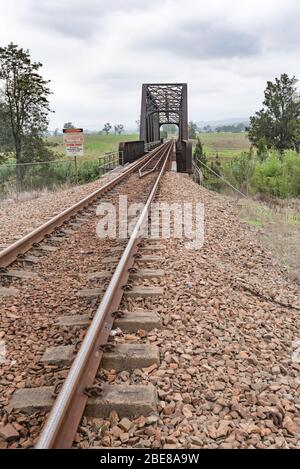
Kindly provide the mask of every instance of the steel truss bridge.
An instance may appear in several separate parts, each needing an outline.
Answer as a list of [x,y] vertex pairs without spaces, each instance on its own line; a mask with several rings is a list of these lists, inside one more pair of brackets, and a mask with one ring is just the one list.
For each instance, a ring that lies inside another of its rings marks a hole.
[[160,129],[163,124],[174,124],[178,126],[178,139],[176,143],[176,160],[178,172],[192,173],[192,142],[188,140],[188,114],[187,83],[170,84],[164,83],[157,84],[143,84],[142,89],[140,127],[140,140],[136,142],[120,143],[120,152],[122,151],[123,163],[131,162],[137,158],[137,155],[141,156],[141,150],[145,145],[148,150],[152,148],[160,142]]

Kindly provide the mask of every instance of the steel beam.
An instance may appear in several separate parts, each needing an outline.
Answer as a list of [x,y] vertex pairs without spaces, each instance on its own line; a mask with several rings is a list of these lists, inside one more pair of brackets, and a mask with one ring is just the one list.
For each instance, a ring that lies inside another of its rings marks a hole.
[[179,127],[179,140],[188,139],[187,92],[187,84],[143,84],[142,89],[141,117],[140,122],[140,139],[148,143],[158,140],[160,135],[159,129],[162,124],[177,124]]

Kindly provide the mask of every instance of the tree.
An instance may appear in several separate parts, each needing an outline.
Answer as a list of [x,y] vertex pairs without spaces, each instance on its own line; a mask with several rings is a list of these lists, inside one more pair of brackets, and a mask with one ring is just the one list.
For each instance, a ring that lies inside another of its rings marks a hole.
[[63,127],[65,129],[73,129],[76,127],[71,123],[73,122],[66,122]]
[[207,163],[207,158],[204,152],[203,145],[199,137],[197,139],[197,143],[195,147],[194,153],[194,157],[198,166],[206,165]]
[[115,125],[114,128],[115,134],[119,134],[120,135],[124,130],[124,125],[122,124],[117,124],[119,125]]
[[167,139],[168,137],[168,132],[164,129],[163,125],[160,129],[160,139]]
[[106,133],[107,136],[109,134],[111,129],[112,129],[112,126],[108,121],[104,126],[102,130]]
[[167,137],[169,135],[175,135],[178,131],[178,126],[175,124],[165,124],[161,127],[162,129],[162,131],[167,133]]
[[203,182],[203,178],[207,178],[207,158],[204,152],[203,144],[202,143],[199,137],[197,137],[197,141],[194,152],[194,157],[197,168],[198,166],[200,177],[200,184],[204,183]]
[[230,170],[233,180],[234,185],[244,192],[248,193],[250,187],[251,179],[255,171],[256,161],[252,146],[248,152],[244,152],[230,160],[229,165]]
[[218,154],[216,154],[215,161],[212,161],[210,165],[214,175],[217,176],[221,176],[221,164],[220,159]]
[[262,162],[266,160],[269,155],[268,149],[267,147],[267,143],[265,138],[263,138],[259,140],[257,144],[257,156],[260,162]]
[[[48,98],[51,93],[47,85],[49,81],[43,79],[38,70],[43,66],[40,62],[32,62],[30,56],[29,52],[20,48],[15,44],[11,43],[6,47],[0,49],[0,82],[3,87],[3,91],[4,103],[7,107],[9,115],[9,123],[11,128],[13,139],[14,149],[17,165],[17,191],[22,188],[23,173],[20,164],[24,162],[23,156],[27,158],[28,154],[24,150],[27,145],[39,141],[39,147],[42,142],[42,134],[46,131],[48,124],[48,113],[50,112]],[[29,158],[33,158],[32,154]]]
[[197,137],[198,128],[197,124],[192,121],[190,121],[188,125],[188,134],[190,139],[196,139]]
[[211,133],[212,131],[212,129],[210,125],[207,125],[203,127],[203,131],[207,133]]
[[287,74],[282,74],[280,78],[276,78],[274,83],[269,81],[264,94],[265,98],[263,104],[264,108],[259,111],[250,118],[249,139],[257,148],[260,141],[264,139],[268,148],[274,147],[282,154],[284,150],[291,149],[300,152],[300,97],[296,87],[298,80],[294,77],[290,78]]
[[13,146],[13,139],[12,130],[10,124],[9,115],[9,111],[8,106],[4,103],[0,103],[0,163],[4,161],[6,157],[6,154],[12,152],[14,147]]

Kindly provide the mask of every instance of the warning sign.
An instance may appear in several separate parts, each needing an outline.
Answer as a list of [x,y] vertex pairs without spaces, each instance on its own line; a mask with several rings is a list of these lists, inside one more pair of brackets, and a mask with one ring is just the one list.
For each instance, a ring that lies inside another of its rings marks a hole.
[[63,129],[63,138],[67,157],[68,156],[83,156],[84,154],[83,146],[84,142],[84,138],[83,129]]

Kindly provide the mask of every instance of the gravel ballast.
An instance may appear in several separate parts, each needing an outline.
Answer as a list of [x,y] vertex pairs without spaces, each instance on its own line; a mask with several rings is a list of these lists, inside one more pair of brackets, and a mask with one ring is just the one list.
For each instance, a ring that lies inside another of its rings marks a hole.
[[113,175],[119,173],[121,169],[117,167],[115,170],[102,177],[96,181],[62,190],[50,192],[33,193],[30,200],[25,199],[26,195],[20,195],[20,200],[10,199],[0,200],[0,249],[11,243],[49,219],[78,202],[84,197],[106,184]]
[[[124,310],[153,309],[160,314],[164,325],[163,329],[114,337],[113,342],[125,343],[140,341],[160,347],[161,365],[130,372],[101,371],[98,381],[120,384],[154,384],[159,396],[158,415],[137,418],[125,430],[117,415],[111,415],[110,419],[83,420],[76,438],[76,444],[81,447],[173,448],[300,448],[300,425],[299,378],[300,366],[295,349],[299,340],[299,301],[297,285],[286,279],[286,273],[258,243],[255,231],[239,221],[234,200],[216,194],[199,187],[182,175],[167,172],[157,200],[167,202],[202,202],[205,206],[205,243],[200,251],[186,250],[185,240],[162,240],[166,247],[163,265],[165,279],[157,283],[166,288],[163,298],[156,300],[125,300],[121,305]],[[153,285],[154,281],[144,280],[143,285]]]
[[[185,239],[163,239],[158,242],[166,247],[161,254],[163,261],[158,265],[149,264],[147,268],[164,269],[164,278],[132,280],[132,285],[157,286],[164,287],[164,296],[154,299],[128,298],[123,301],[120,309],[131,311],[141,310],[156,311],[162,319],[163,329],[148,332],[141,330],[134,334],[118,334],[110,339],[112,343],[143,343],[159,347],[160,363],[141,370],[128,371],[100,370],[97,379],[100,385],[104,380],[110,384],[154,384],[158,394],[158,412],[154,415],[125,421],[112,412],[110,419],[82,419],[74,444],[79,447],[179,448],[299,448],[300,444],[300,361],[297,352],[299,346],[299,298],[297,285],[289,281],[285,271],[258,242],[255,229],[250,228],[239,221],[234,200],[200,188],[185,176],[168,172],[164,177],[157,200],[170,203],[193,202],[205,203],[205,243],[199,251],[187,250]],[[2,331],[0,337],[8,341],[9,363],[3,365],[0,374],[2,433],[0,447],[27,447],[32,445],[44,416],[38,413],[30,418],[8,412],[7,405],[13,390],[27,386],[52,385],[61,381],[67,373],[66,369],[43,368],[39,361],[47,345],[76,344],[85,334],[80,328],[76,332],[54,326],[55,319],[63,314],[92,314],[96,305],[85,302],[76,295],[79,288],[90,287],[82,281],[91,270],[98,271],[104,253],[110,250],[112,245],[99,246],[99,253],[92,253],[97,241],[87,240],[90,247],[86,249],[86,242],[78,232],[68,240],[68,248],[61,257],[59,252],[45,254],[47,260],[38,270],[42,280],[34,280],[34,288],[15,279],[5,286],[22,287],[21,297],[27,306],[20,311],[20,297],[4,299],[1,308]],[[52,270],[58,271],[58,277],[51,287],[51,291],[46,290]],[[79,268],[76,262],[80,253],[84,259]],[[94,222],[90,223],[94,232]]]
[[[95,213],[100,200],[85,212],[76,217],[55,233],[28,253],[36,257],[37,263],[33,265],[24,264],[22,260],[14,262],[10,268],[19,272],[21,268],[37,275],[33,278],[15,278],[0,272],[0,337],[2,348],[0,358],[0,429],[8,424],[12,424],[19,434],[19,438],[9,439],[0,436],[0,448],[32,447],[44,419],[44,414],[40,412],[30,418],[11,411],[9,405],[12,394],[18,389],[45,386],[60,386],[67,375],[70,366],[52,365],[40,362],[47,348],[62,345],[73,346],[77,350],[87,331],[87,326],[70,327],[59,325],[59,318],[81,314],[92,318],[96,310],[124,248],[124,240],[99,239],[95,232],[99,218]],[[140,180],[137,174],[133,174],[104,196],[101,200],[118,204],[118,194],[126,194],[129,202],[144,202],[154,178]],[[86,297],[80,294],[82,289],[100,289],[96,297]],[[108,275],[103,279],[90,279],[92,273],[99,271],[106,271]],[[101,262],[113,253],[116,260],[108,265]],[[55,246],[56,250],[39,250],[39,246]],[[57,239],[57,235],[62,242],[52,242],[52,238]],[[140,194],[135,193],[139,184]],[[12,294],[5,294],[9,290]]]

